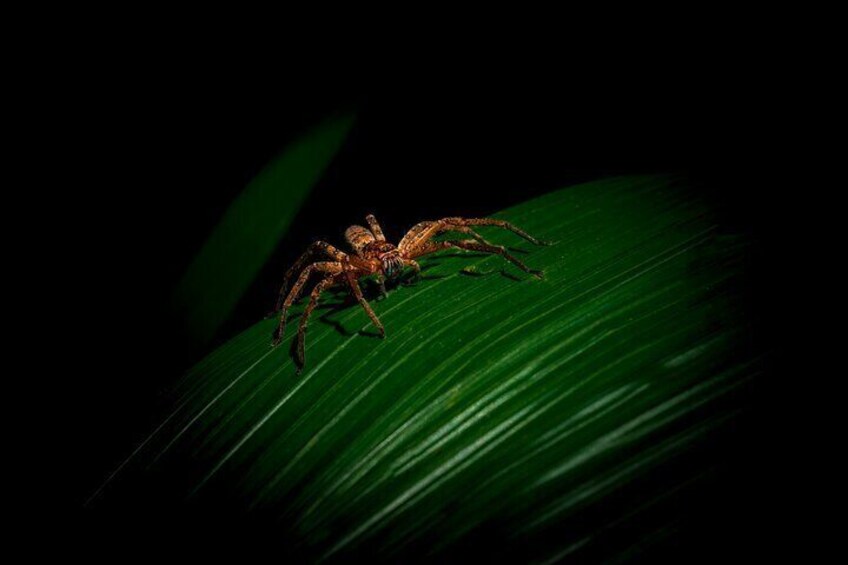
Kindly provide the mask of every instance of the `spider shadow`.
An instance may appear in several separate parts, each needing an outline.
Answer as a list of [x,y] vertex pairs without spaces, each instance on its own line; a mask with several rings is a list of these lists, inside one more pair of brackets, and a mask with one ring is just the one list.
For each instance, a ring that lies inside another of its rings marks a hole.
[[[345,327],[337,317],[352,307],[361,307],[350,290],[345,286],[330,287],[324,292],[331,297],[315,307],[315,317],[321,323],[331,326],[339,334],[347,338],[356,335],[365,337],[380,338],[379,332],[372,329],[363,329],[353,331]],[[461,252],[442,253],[421,265],[421,271],[417,277],[407,276],[395,281],[386,281],[387,290],[394,291],[401,287],[413,287],[422,281],[445,279],[448,275],[429,275],[421,274],[443,263],[437,259],[461,258],[466,259],[480,259],[493,256],[485,253]],[[472,267],[460,270],[459,274],[467,277],[478,278],[492,275],[496,272],[509,279],[517,282],[523,280],[504,269],[494,269],[482,272]],[[382,297],[377,280],[370,278],[360,281],[364,297],[370,302],[381,301],[389,297]],[[296,311],[290,311],[289,327],[296,326],[301,318],[303,307]],[[296,339],[292,341],[291,354],[295,359],[296,351]],[[273,311],[266,314],[265,319],[276,317],[280,313]],[[416,282],[408,282],[413,278]]]
[[461,275],[473,278],[480,278],[492,275],[497,272],[502,276],[508,279],[517,282],[519,282],[523,279],[509,272],[505,269],[496,269],[485,271],[479,271],[472,267],[460,270]]
[[[520,282],[522,278],[511,273],[505,268],[482,271],[477,270],[474,266],[461,269],[458,274],[470,277],[477,278],[489,276],[498,271],[501,276],[516,282]],[[454,258],[481,259],[495,256],[487,253],[467,253],[457,252],[438,255],[438,258]],[[507,248],[511,251],[515,251],[524,254],[530,253],[528,251],[515,248]]]
[[[331,296],[315,308],[315,316],[319,322],[330,326],[339,334],[345,337],[351,337],[355,335],[379,339],[381,335],[369,325],[364,329],[355,331],[348,328],[338,319],[348,309],[361,307],[347,286],[335,286],[324,291]],[[440,254],[421,264],[421,272],[416,276],[407,276],[395,281],[386,281],[387,290],[391,293],[402,287],[413,287],[422,281],[445,279],[448,275],[426,275],[427,271],[442,264],[438,259],[481,259],[493,256],[490,254],[458,251]],[[460,270],[459,275],[477,278],[493,275],[496,271],[502,276],[516,282],[523,280],[505,269],[494,269],[486,271],[478,271],[472,267]],[[377,282],[373,277],[360,281],[364,297],[370,302],[381,301],[389,298],[382,296]],[[529,252],[511,247],[510,250],[524,254]],[[296,339],[292,347],[292,356],[296,351]],[[296,315],[299,320],[302,311]]]
[[[434,259],[453,258],[462,258],[469,259],[490,257],[497,256],[492,253],[486,253],[474,251],[460,251],[452,251],[445,253],[443,252],[433,256]],[[530,253],[528,250],[514,247],[505,247],[508,251],[519,254],[526,255]],[[432,264],[437,266],[437,262]],[[421,270],[425,270],[423,266]]]
[[[381,339],[380,333],[369,326],[365,326],[370,329],[362,329],[355,331],[349,329],[337,318],[344,312],[352,308],[361,308],[358,302],[347,286],[339,286],[327,290],[332,296],[331,300],[317,306],[315,311],[324,311],[321,315],[317,316],[318,321],[333,327],[336,332],[345,337],[351,337],[355,335]],[[364,296],[368,302],[378,302],[386,299],[388,297],[382,297],[376,280],[368,279],[366,284],[361,284]],[[386,286],[390,293],[401,287],[415,286],[421,281],[444,279],[445,275],[431,275],[427,276],[419,275],[414,283],[406,282],[406,278],[400,281],[387,281]],[[422,273],[433,265],[429,265],[421,268]]]

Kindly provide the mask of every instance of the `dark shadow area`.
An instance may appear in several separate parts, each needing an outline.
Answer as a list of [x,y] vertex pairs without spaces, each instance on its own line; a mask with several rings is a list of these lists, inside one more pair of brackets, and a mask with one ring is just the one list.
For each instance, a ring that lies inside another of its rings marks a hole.
[[518,282],[522,280],[521,278],[503,269],[494,269],[480,270],[475,267],[468,267],[459,272],[460,274],[471,278],[486,277],[497,273],[510,280]]
[[[332,326],[341,336],[350,337],[357,333],[362,336],[380,338],[379,333],[375,331],[361,330],[357,332],[345,327],[339,320],[334,319],[353,308],[361,309],[360,305],[347,287],[337,286],[327,290],[324,294],[331,294],[331,301],[319,303],[312,316],[320,322]],[[401,287],[408,288],[413,288],[423,281],[431,281],[444,278],[444,276],[434,275],[420,275],[417,282],[407,282],[411,278],[408,273],[398,280],[388,280],[385,285],[389,295],[382,297],[379,286],[375,280],[369,278],[364,280],[367,284],[360,283],[365,298],[370,302],[381,302],[390,299],[394,291]],[[422,273],[434,265],[422,266]],[[363,310],[363,323],[367,320],[367,316]],[[325,312],[319,316],[315,316],[321,311]]]

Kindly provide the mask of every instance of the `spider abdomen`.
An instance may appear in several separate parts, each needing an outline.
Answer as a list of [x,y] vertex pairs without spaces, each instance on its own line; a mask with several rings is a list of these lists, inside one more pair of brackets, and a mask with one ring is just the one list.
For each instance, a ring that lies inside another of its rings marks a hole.
[[353,225],[346,229],[344,236],[346,240],[351,247],[357,254],[362,255],[366,247],[371,243],[375,242],[375,238],[371,231],[362,226],[357,225]]

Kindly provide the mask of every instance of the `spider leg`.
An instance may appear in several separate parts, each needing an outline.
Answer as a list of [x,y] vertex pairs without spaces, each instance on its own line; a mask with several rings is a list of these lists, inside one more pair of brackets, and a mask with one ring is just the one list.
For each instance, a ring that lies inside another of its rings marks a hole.
[[310,300],[302,314],[298,330],[297,339],[297,361],[298,367],[297,372],[300,373],[305,363],[305,334],[308,324],[308,320],[317,304],[319,298],[323,291],[330,286],[338,282],[336,275],[330,274],[318,283],[314,288],[310,296]]
[[378,330],[381,337],[385,337],[385,331],[383,326],[371,307],[363,295],[356,278],[356,271],[346,271],[345,274],[349,284],[356,298],[371,320],[373,324]]
[[376,241],[386,241],[386,240],[381,228],[374,215],[370,214],[365,218],[368,224],[371,231],[375,237]]
[[409,254],[413,254],[416,248],[426,244],[432,237],[447,231],[455,231],[469,235],[479,242],[488,245],[481,236],[468,227],[480,225],[500,227],[512,231],[523,238],[537,245],[546,245],[548,244],[531,236],[516,226],[506,221],[488,218],[469,218],[451,217],[436,221],[428,221],[422,222],[411,228],[398,245],[400,251]]
[[[428,241],[419,246],[418,246],[409,253],[409,258],[405,260],[409,263],[414,262],[413,258],[416,258],[446,249],[451,247],[450,242],[446,241],[437,241],[439,242]],[[415,264],[418,265],[417,261]],[[420,272],[420,265],[419,270]]]
[[322,253],[335,261],[342,262],[348,260],[348,255],[326,242],[322,241],[316,241],[309,245],[307,249],[287,272],[282,286],[273,312],[279,311],[288,290],[288,284],[291,278],[296,272],[300,272],[307,260],[315,253]]
[[490,218],[465,218],[455,217],[453,218],[447,218],[443,221],[456,226],[494,226],[509,230],[536,245],[549,245],[549,243],[539,240],[530,235],[518,227],[506,221]]
[[477,251],[488,253],[497,254],[515,265],[522,270],[533,275],[542,280],[543,271],[531,269],[522,262],[507,251],[504,246],[497,245],[485,244],[472,240],[464,240],[462,241],[449,241],[450,246],[468,250]]
[[522,262],[509,253],[503,246],[488,244],[473,240],[463,240],[459,241],[451,241],[429,242],[416,251],[415,256],[419,256],[450,248],[455,248],[460,249],[500,255],[501,256],[515,265],[522,270],[535,276],[541,280],[543,273],[539,270],[535,270],[528,267]]
[[436,232],[438,222],[429,221],[425,221],[417,224],[408,231],[401,240],[398,245],[398,250],[404,255],[411,255],[417,245],[422,245],[433,236]]
[[465,234],[471,237],[475,240],[482,244],[487,245],[493,245],[487,241],[479,234],[470,228],[465,226],[457,225],[448,225],[444,231],[453,231]]
[[307,266],[301,273],[282,305],[279,323],[272,336],[274,346],[278,345],[284,336],[288,309],[297,299],[301,290],[306,283],[313,272],[320,272],[335,275],[341,273],[343,269],[342,264],[338,262],[319,262]]
[[486,240],[475,231],[467,227],[455,225],[451,225],[448,229],[448,231],[455,231],[467,234],[474,238],[478,242],[483,245],[491,247],[498,247]]
[[[456,224],[448,224],[446,223],[442,226],[437,228],[436,232],[431,235],[423,237],[417,241],[416,245],[420,245],[427,242],[431,238],[445,232],[453,231],[465,234],[484,244],[488,244],[488,242],[480,235],[469,227]],[[431,225],[433,224],[437,224],[440,222],[423,222]]]
[[388,295],[385,285],[385,277],[382,273],[377,275],[377,281],[380,289],[381,299],[387,297]]

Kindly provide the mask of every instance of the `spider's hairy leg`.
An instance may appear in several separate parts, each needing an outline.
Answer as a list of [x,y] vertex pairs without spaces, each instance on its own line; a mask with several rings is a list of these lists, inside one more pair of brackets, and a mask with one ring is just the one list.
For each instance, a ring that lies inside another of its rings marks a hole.
[[415,252],[414,256],[418,257],[444,249],[453,248],[500,255],[515,265],[522,270],[533,275],[539,279],[543,279],[543,272],[539,270],[535,270],[528,267],[522,262],[509,253],[503,246],[495,245],[487,243],[481,243],[475,240],[449,241],[432,242],[428,242]]
[[421,238],[417,243],[419,245],[423,244],[431,238],[442,233],[451,231],[465,234],[473,238],[481,243],[488,244],[488,242],[479,234],[467,226],[446,223],[446,219],[439,222],[430,222],[430,224],[439,224],[440,222],[444,225],[436,226],[436,231],[429,235]]
[[364,297],[356,277],[358,271],[346,271],[345,275],[352,290],[356,298],[371,320],[373,324],[378,330],[381,337],[385,337],[385,331],[383,326],[371,307],[370,305]]
[[282,305],[279,323],[272,336],[274,346],[278,345],[284,336],[288,309],[297,299],[301,290],[306,283],[313,272],[319,272],[334,275],[341,273],[343,269],[341,262],[318,262],[307,266],[301,273]]
[[429,221],[424,221],[413,226],[403,237],[398,244],[398,250],[405,256],[411,256],[415,251],[418,246],[422,245],[434,235],[437,222]]
[[452,247],[468,250],[501,255],[505,259],[512,263],[522,270],[540,279],[544,278],[542,270],[535,270],[528,267],[522,262],[507,251],[504,246],[487,244],[484,244],[474,240],[463,240],[461,241],[450,241],[446,242]]
[[385,286],[385,276],[381,273],[376,276],[377,281],[380,291],[380,299],[387,297],[388,293]]
[[506,221],[487,218],[473,218],[469,219],[458,217],[451,217],[436,221],[426,221],[413,226],[401,240],[398,247],[402,252],[411,254],[415,253],[416,248],[426,245],[430,239],[444,232],[455,231],[469,235],[479,242],[488,245],[483,238],[467,226],[497,226],[511,231],[537,245],[548,245],[547,242],[540,241],[514,225]]
[[[451,247],[450,242],[446,241],[439,241],[437,242],[429,241],[417,247],[409,253],[409,258],[405,259],[409,263],[414,263],[413,258],[416,258],[443,250],[447,249]],[[419,265],[416,261],[414,265]],[[418,269],[420,272],[420,265]]]
[[290,279],[295,273],[300,272],[307,260],[314,254],[322,253],[327,257],[335,261],[342,262],[348,260],[348,255],[325,241],[314,241],[286,273],[274,310],[274,312],[279,311],[287,292]]
[[518,227],[506,221],[490,218],[467,218],[455,217],[453,218],[445,218],[443,221],[449,224],[459,226],[494,226],[509,230],[536,245],[549,245],[551,244],[537,239]]
[[305,363],[305,334],[308,324],[308,320],[317,304],[319,298],[323,291],[330,286],[338,282],[337,275],[329,275],[318,283],[313,290],[310,296],[310,300],[303,313],[299,325],[297,337],[297,372],[300,373]]
[[[449,228],[449,231],[455,231],[467,234],[474,238],[477,242],[485,246],[494,248],[499,247],[493,244],[485,239],[475,231],[467,227],[455,225],[451,225]],[[454,240],[448,240],[451,241],[456,241]]]
[[373,214],[369,214],[366,218],[368,224],[370,229],[377,241],[386,241],[385,237],[380,226],[378,222]]

